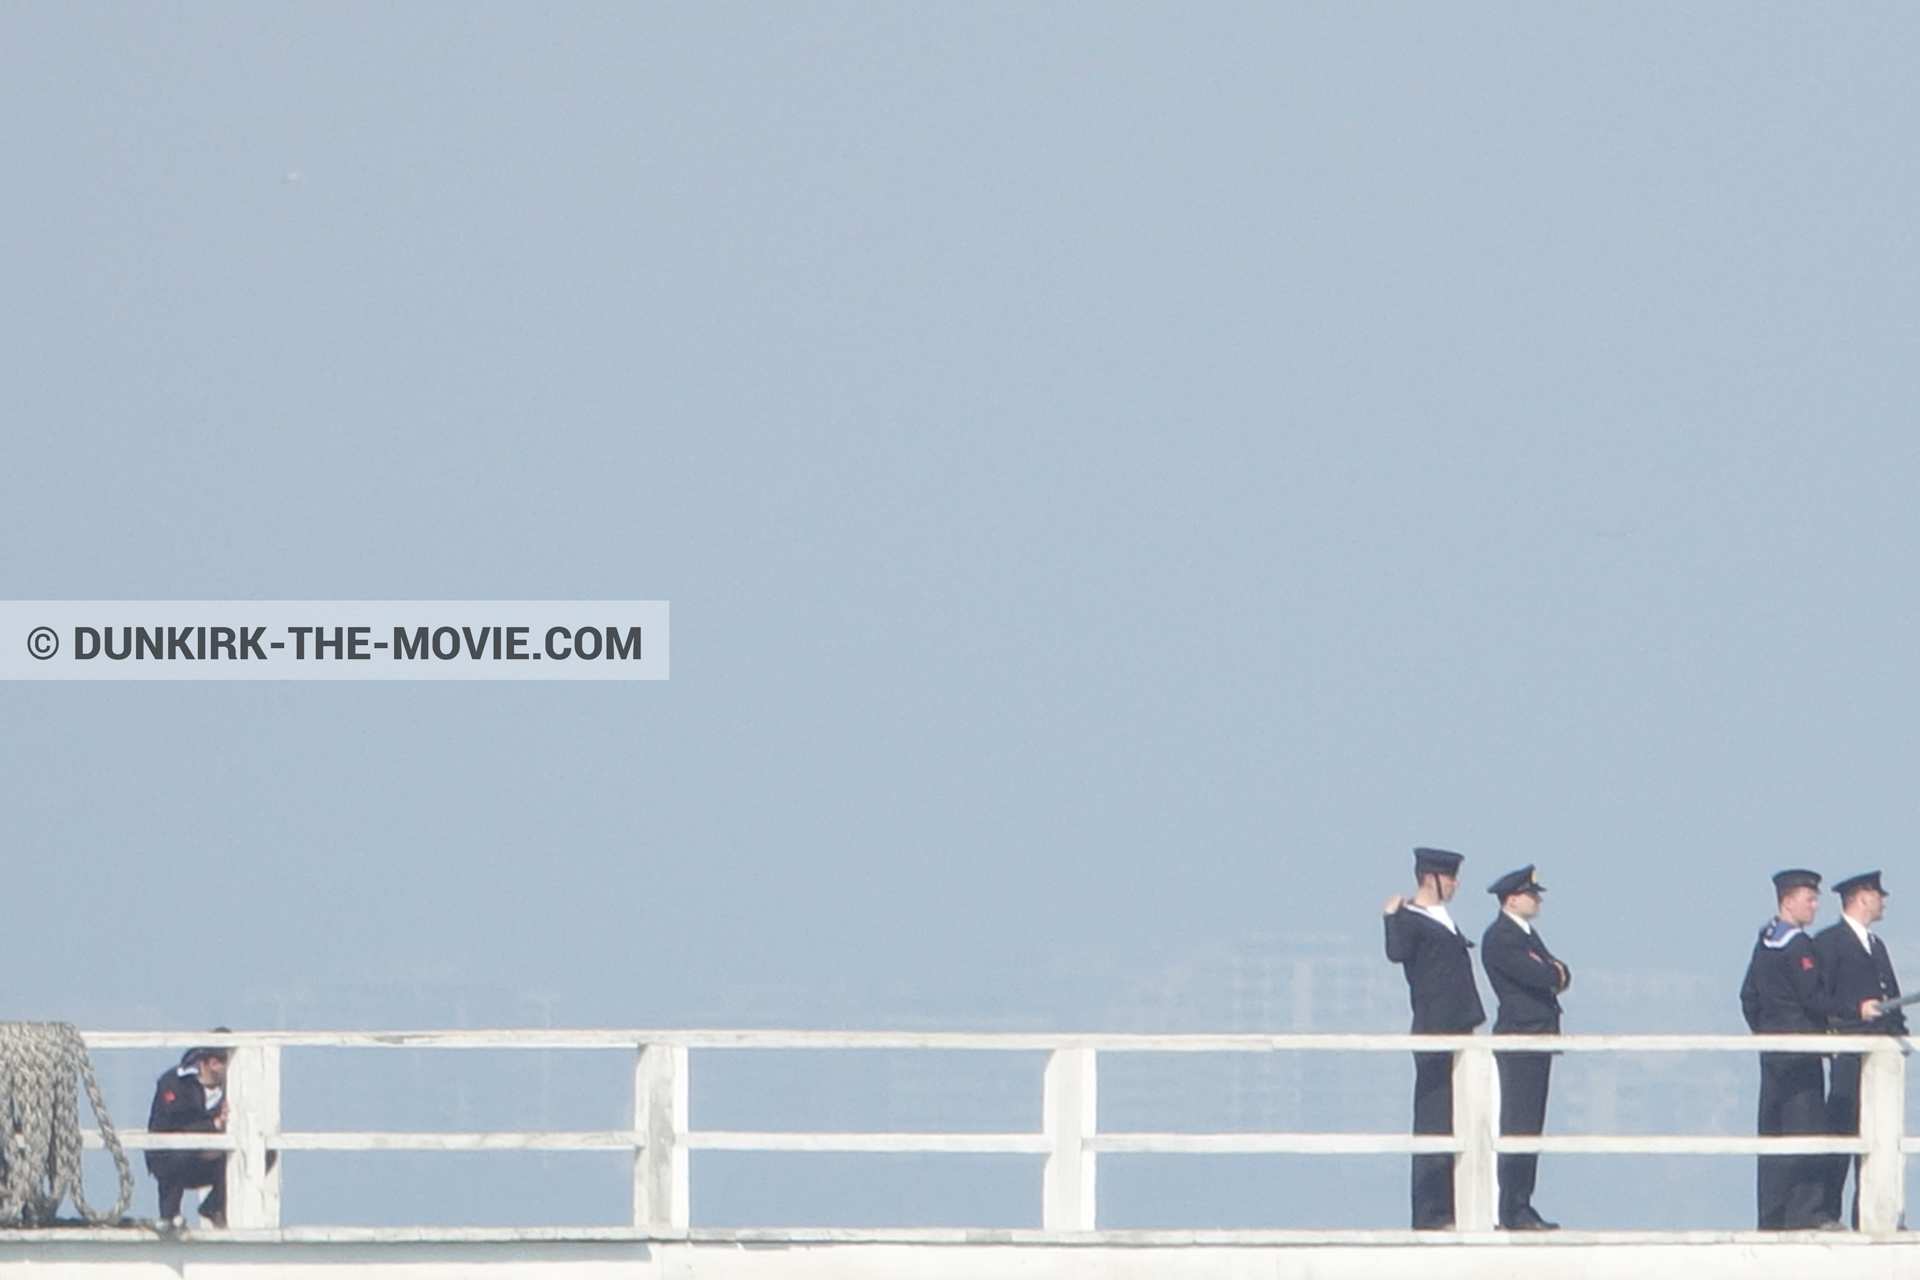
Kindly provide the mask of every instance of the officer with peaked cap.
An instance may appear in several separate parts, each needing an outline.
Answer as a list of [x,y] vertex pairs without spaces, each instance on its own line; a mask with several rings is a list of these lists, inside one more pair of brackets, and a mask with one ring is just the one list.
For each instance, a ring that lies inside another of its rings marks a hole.
[[[1499,878],[1488,890],[1500,901],[1501,911],[1483,935],[1481,959],[1499,1003],[1493,1034],[1559,1034],[1561,1011],[1558,996],[1570,986],[1570,969],[1552,954],[1532,922],[1540,912],[1543,889],[1532,864]],[[1501,1133],[1511,1135],[1538,1135],[1543,1132],[1552,1055],[1536,1051],[1497,1054],[1501,1093]],[[1537,1153],[1508,1153],[1498,1156],[1499,1226],[1512,1230],[1556,1230],[1531,1205],[1538,1163]]]
[[[1874,871],[1851,877],[1831,886],[1842,902],[1842,918],[1813,939],[1813,950],[1826,986],[1841,1004],[1897,1000],[1902,993],[1886,945],[1870,928],[1883,917],[1887,894],[1880,882],[1881,871]],[[1835,1134],[1858,1135],[1862,1055],[1841,1054],[1832,1059],[1828,1098],[1829,1130]],[[1857,1156],[1830,1156],[1825,1206],[1826,1216],[1839,1218],[1849,1169],[1857,1174],[1850,1221],[1858,1226]],[[1833,1029],[1848,1034],[1906,1035],[1905,1015],[1897,1006],[1867,1021],[1836,1024]]]
[[[1806,1034],[1827,1032],[1830,1020],[1870,1019],[1879,1013],[1876,1000],[1844,1001],[1831,991],[1807,930],[1818,913],[1820,875],[1794,868],[1773,876],[1778,905],[1776,917],[1759,933],[1741,991],[1742,1010],[1750,1029],[1759,1034]],[[1757,1129],[1760,1135],[1809,1135],[1829,1132],[1821,1054],[1761,1052],[1761,1082]],[[1758,1225],[1761,1230],[1786,1230],[1841,1226],[1827,1209],[1828,1156],[1759,1156],[1756,1189]]]
[[[1385,947],[1388,960],[1402,966],[1409,989],[1413,1034],[1468,1034],[1486,1019],[1474,981],[1470,952],[1471,947],[1445,906],[1455,893],[1463,854],[1421,847],[1414,850],[1417,891],[1411,900],[1396,893],[1385,903]],[[1449,1154],[1417,1154],[1412,1157],[1412,1225],[1417,1229],[1442,1229],[1454,1225],[1453,1155]],[[1452,1134],[1452,1053],[1417,1051],[1413,1127],[1414,1134]]]

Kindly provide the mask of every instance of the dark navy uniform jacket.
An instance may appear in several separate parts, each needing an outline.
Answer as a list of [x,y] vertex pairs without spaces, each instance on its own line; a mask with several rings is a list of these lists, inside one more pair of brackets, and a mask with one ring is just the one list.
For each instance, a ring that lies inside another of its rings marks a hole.
[[[1859,1003],[1868,999],[1896,999],[1901,993],[1886,946],[1877,936],[1871,936],[1872,953],[1863,948],[1852,927],[1843,920],[1822,931],[1812,942],[1818,970],[1835,999],[1848,1006],[1847,1020],[1855,1020]],[[1866,1024],[1857,1023],[1841,1029],[1854,1033],[1907,1034],[1904,1011],[1896,1009]]]
[[[1826,965],[1818,958],[1812,941],[1805,932],[1776,920],[1763,929],[1756,942],[1741,992],[1742,1011],[1751,1030],[1757,1033],[1808,1033],[1828,1031],[1830,1020],[1857,1020],[1859,1000],[1848,1002],[1834,995],[1826,983]],[[1848,941],[1858,949],[1858,943],[1849,937]]]
[[[148,1129],[154,1132],[213,1132],[219,1130],[217,1099],[215,1110],[210,1112],[207,1106],[207,1093],[195,1070],[175,1067],[168,1070],[158,1080],[150,1109]],[[178,1162],[180,1158],[194,1156],[193,1152],[156,1151],[145,1153],[145,1162],[150,1172],[158,1176]]]
[[1465,937],[1419,911],[1405,907],[1385,917],[1385,948],[1389,961],[1402,965],[1409,987],[1413,1033],[1454,1034],[1469,1032],[1486,1020],[1474,979],[1470,955],[1472,945]]
[[1568,986],[1538,930],[1530,933],[1502,910],[1483,935],[1481,960],[1498,999],[1498,1016],[1493,1030],[1495,1034],[1556,1034],[1560,1031],[1561,1007],[1556,996]]
[[189,1069],[171,1068],[159,1078],[150,1110],[148,1129],[155,1132],[171,1132],[214,1131],[218,1130],[217,1115],[208,1111],[206,1091],[196,1072]]

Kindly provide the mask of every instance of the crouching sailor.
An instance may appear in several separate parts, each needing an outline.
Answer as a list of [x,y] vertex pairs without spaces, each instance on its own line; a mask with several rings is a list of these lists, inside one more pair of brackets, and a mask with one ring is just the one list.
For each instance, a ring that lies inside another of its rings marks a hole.
[[[203,1047],[188,1050],[177,1067],[168,1070],[157,1081],[147,1129],[153,1132],[224,1132],[227,1115],[225,1084],[229,1051],[225,1048]],[[197,1211],[205,1225],[225,1227],[225,1179],[227,1152],[212,1150],[150,1150],[144,1155],[147,1168],[159,1183],[159,1216],[163,1224],[178,1225],[185,1189],[209,1188]]]

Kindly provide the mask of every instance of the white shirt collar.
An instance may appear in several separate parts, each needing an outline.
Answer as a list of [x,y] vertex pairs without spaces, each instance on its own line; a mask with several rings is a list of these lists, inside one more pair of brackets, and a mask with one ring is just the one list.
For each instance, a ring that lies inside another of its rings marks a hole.
[[1515,914],[1503,908],[1503,913],[1526,933],[1530,935],[1534,932],[1530,921]]
[[1871,954],[1872,950],[1872,935],[1866,925],[1843,913],[1842,918],[1851,928],[1863,947]]
[[1458,934],[1459,928],[1448,912],[1444,904],[1436,904],[1432,906],[1426,906],[1412,901],[1407,904],[1410,909],[1425,915],[1444,926],[1451,932]]

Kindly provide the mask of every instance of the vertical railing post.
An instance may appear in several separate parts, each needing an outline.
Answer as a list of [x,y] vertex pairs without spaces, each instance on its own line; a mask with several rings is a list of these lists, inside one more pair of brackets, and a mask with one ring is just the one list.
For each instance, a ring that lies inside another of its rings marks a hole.
[[1093,1231],[1097,1226],[1095,1153],[1085,1144],[1097,1126],[1097,1082],[1095,1050],[1084,1048],[1068,1048],[1051,1051],[1044,1072],[1042,1125],[1048,1148],[1043,1173],[1042,1228],[1051,1232]]
[[668,1232],[686,1231],[690,1223],[689,1164],[686,1137],[688,1129],[688,1051],[685,1045],[641,1044],[635,1068],[633,1126],[636,1138],[633,1184],[633,1222],[637,1228]]
[[1456,1230],[1491,1231],[1496,1227],[1498,1197],[1496,1143],[1499,1124],[1499,1090],[1495,1056],[1490,1047],[1475,1045],[1456,1053],[1453,1069],[1453,1132],[1462,1149],[1456,1158],[1454,1173]]
[[1905,1205],[1905,1157],[1901,1150],[1905,1133],[1905,1059],[1899,1041],[1889,1038],[1886,1046],[1861,1056],[1859,1133],[1867,1145],[1858,1170],[1859,1228],[1866,1235],[1891,1236],[1902,1229]]
[[234,1144],[226,1168],[227,1224],[230,1229],[269,1230],[280,1226],[281,1174],[275,1149],[281,1126],[281,1047],[269,1044],[241,1044],[231,1051],[226,1084],[228,1096],[227,1131]]

